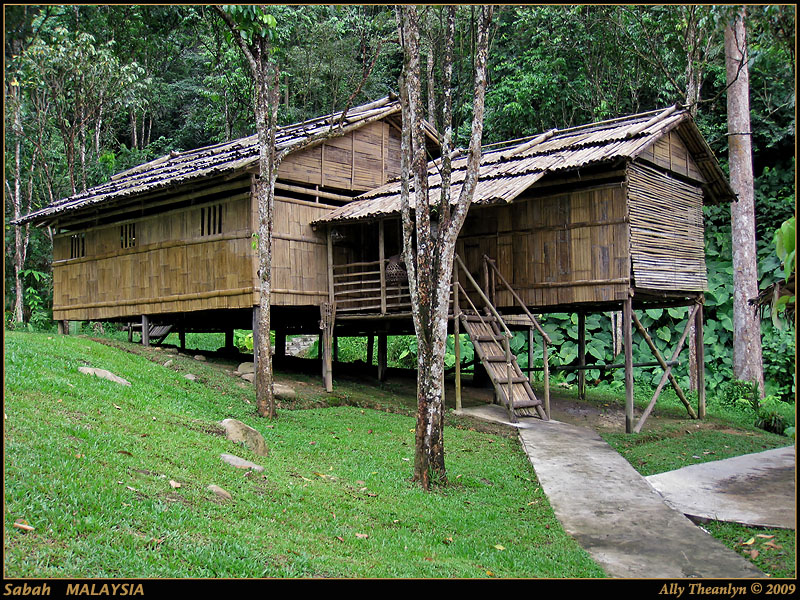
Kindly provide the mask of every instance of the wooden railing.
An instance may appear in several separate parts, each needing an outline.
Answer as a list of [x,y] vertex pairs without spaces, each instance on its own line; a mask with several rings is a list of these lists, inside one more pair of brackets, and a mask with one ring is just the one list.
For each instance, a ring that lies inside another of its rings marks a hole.
[[411,312],[411,304],[408,283],[393,284],[388,282],[385,275],[389,259],[375,261],[359,262],[333,266],[333,296],[337,314],[363,314],[382,315]]

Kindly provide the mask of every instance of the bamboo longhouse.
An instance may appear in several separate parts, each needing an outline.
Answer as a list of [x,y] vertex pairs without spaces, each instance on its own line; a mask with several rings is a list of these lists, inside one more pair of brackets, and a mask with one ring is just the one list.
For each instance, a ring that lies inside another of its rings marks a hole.
[[[144,344],[152,334],[161,337],[171,330],[179,330],[182,346],[186,331],[226,331],[228,345],[233,345],[233,328],[250,329],[259,303],[256,254],[252,244],[258,218],[252,182],[258,174],[258,147],[256,135],[184,152],[175,152],[115,175],[107,182],[20,218],[15,224],[29,223],[54,229],[53,272],[54,286],[53,313],[55,321],[111,321],[140,324]],[[272,304],[279,342],[290,332],[319,332],[320,306],[328,297],[327,239],[310,227],[311,222],[367,190],[372,189],[400,174],[401,103],[392,96],[341,112],[278,128],[275,149],[289,152],[278,170],[274,215]],[[428,128],[431,153],[436,154],[436,133]]]

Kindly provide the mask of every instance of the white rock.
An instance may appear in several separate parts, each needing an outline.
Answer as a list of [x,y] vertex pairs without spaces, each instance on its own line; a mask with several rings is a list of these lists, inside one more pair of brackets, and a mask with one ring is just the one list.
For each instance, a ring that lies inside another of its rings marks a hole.
[[118,383],[123,385],[130,386],[130,382],[106,370],[97,368],[85,367],[79,367],[79,372],[86,374],[92,375]]

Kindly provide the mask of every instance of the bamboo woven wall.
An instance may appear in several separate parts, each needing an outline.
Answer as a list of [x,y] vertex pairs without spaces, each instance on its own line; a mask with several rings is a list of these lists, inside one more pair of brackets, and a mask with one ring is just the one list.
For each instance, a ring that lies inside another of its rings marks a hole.
[[661,290],[702,291],[707,289],[707,277],[705,261],[703,215],[703,193],[700,188],[678,180],[664,173],[642,165],[632,164],[628,171],[628,180],[631,227],[631,252],[633,276],[636,288]]
[[311,148],[290,154],[282,163],[278,171],[279,179],[317,186],[362,192],[382,185],[389,179],[399,175],[400,159],[400,133],[386,122],[380,121],[365,126],[345,136],[331,139]]
[[[250,193],[245,193],[224,200],[166,212],[158,215],[85,230],[85,257],[71,258],[71,238],[76,232],[56,236],[54,240],[54,320],[89,320],[172,312],[183,312],[219,308],[240,308],[254,305],[250,219]],[[221,222],[221,233],[208,229],[208,216],[211,209]],[[132,224],[135,228],[135,243],[124,228]],[[207,217],[201,225],[201,216]]]
[[[481,260],[484,254],[496,260],[498,268],[528,306],[554,308],[564,304],[605,302],[625,299],[629,290],[630,262],[625,194],[622,184],[611,184],[549,196],[520,199],[508,205],[487,207],[471,211],[457,243],[457,251],[477,281],[483,281]],[[496,287],[496,302],[499,307],[514,306],[510,293]]]
[[[314,231],[309,223],[330,211],[333,207],[297,200],[276,200],[274,210],[272,285],[272,303],[276,305],[317,305],[328,299],[327,242],[324,230]],[[254,285],[258,288],[258,282],[254,279]]]

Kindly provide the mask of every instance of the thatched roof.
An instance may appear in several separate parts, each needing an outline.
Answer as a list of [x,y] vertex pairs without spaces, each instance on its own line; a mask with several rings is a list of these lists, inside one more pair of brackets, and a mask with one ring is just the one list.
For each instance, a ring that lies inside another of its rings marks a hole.
[[[478,183],[472,204],[486,204],[511,202],[531,186],[546,176],[622,160],[632,160],[657,140],[671,131],[676,130],[687,147],[706,181],[708,200],[713,202],[733,199],[733,193],[713,154],[689,113],[676,105],[665,110],[648,112],[563,130],[552,130],[519,144],[483,153]],[[369,220],[400,213],[400,180],[396,180],[359,196],[355,201],[332,211],[316,224]],[[451,202],[456,202],[464,180],[467,158],[462,156],[452,161],[452,175]],[[439,172],[440,164],[438,160],[430,163],[428,182],[431,202],[438,202],[441,180]],[[410,207],[414,208],[415,200],[413,190],[410,194]]]
[[[209,177],[225,176],[255,168],[258,162],[259,152],[257,136],[253,135],[241,139],[178,153],[172,153],[115,175],[107,182],[75,195],[59,200],[44,208],[22,217],[16,223],[34,222],[40,224],[67,213],[98,207],[121,199],[157,192]],[[282,127],[276,133],[276,147],[278,151],[306,148],[309,139],[334,131],[338,128],[342,134],[367,123],[392,115],[400,115],[401,103],[392,95],[379,100],[349,109],[343,121],[341,112]]]

